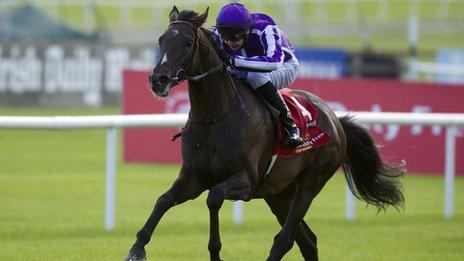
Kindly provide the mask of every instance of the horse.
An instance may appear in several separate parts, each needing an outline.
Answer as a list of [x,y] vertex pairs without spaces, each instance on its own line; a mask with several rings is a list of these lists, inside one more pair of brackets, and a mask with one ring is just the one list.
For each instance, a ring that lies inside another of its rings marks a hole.
[[218,213],[225,200],[239,200],[264,199],[282,227],[276,235],[267,260],[281,260],[296,241],[304,260],[318,260],[317,237],[303,219],[314,199],[337,170],[342,167],[353,195],[384,211],[388,205],[400,209],[404,202],[400,180],[404,170],[404,164],[390,164],[382,160],[375,143],[368,130],[354,120],[352,116],[337,117],[325,102],[314,94],[300,90],[290,91],[315,106],[319,115],[316,126],[330,135],[330,140],[325,146],[302,152],[291,158],[277,159],[269,175],[264,176],[272,156],[277,133],[272,113],[261,98],[245,82],[232,78],[207,35],[210,31],[202,27],[207,18],[209,7],[202,15],[192,10],[179,11],[175,5],[169,15],[169,26],[159,38],[160,58],[149,78],[150,89],[156,96],[167,97],[171,88],[187,79],[191,107],[181,137],[181,145],[183,162],[178,176],[171,188],[159,197],[147,221],[136,235],[136,239],[125,260],[146,260],[145,248],[164,213],[174,206],[196,198],[204,191],[209,190],[206,202],[209,209],[210,229],[208,248],[211,260],[221,260],[220,254],[221,246]]

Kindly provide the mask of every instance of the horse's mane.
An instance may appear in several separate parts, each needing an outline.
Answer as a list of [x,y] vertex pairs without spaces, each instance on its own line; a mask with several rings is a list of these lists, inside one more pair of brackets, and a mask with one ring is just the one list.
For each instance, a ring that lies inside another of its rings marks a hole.
[[189,22],[193,24],[198,27],[200,27],[205,23],[206,19],[206,17],[202,18],[198,13],[192,10],[183,10],[178,13],[177,20]]

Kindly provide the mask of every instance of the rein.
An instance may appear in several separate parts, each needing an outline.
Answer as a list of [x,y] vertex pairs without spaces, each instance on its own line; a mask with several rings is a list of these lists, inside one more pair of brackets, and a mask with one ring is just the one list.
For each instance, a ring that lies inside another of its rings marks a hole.
[[[202,43],[199,41],[198,30],[190,23],[185,21],[179,20],[170,22],[169,26],[176,24],[184,24],[194,31],[195,35],[195,45],[194,50],[187,64],[184,68],[179,69],[176,74],[171,80],[178,84],[186,79],[190,81],[197,82],[208,76],[220,71],[225,70],[225,65],[222,61],[216,66],[203,73],[196,75],[192,76],[188,76],[185,72],[185,68],[189,67],[192,63],[198,50],[198,45]],[[237,102],[233,105],[231,109],[226,112],[226,113],[219,117],[207,120],[198,120],[188,117],[193,122],[201,124],[210,124],[219,122],[225,119],[234,112],[238,104],[240,104],[240,106],[246,113],[248,118],[252,117],[251,116],[232,79],[230,74],[226,69],[226,74],[228,75],[228,79],[232,86],[237,97]],[[180,72],[184,74],[185,79],[181,79],[179,76]]]
[[224,65],[222,61],[220,64],[216,66],[204,73],[198,75],[192,76],[185,75],[186,79],[195,82],[200,80],[212,74],[222,70],[224,69]]
[[184,73],[185,79],[196,82],[208,76],[224,69],[224,63],[222,62],[216,66],[205,72],[197,75],[191,76],[187,75],[185,72],[185,68],[186,68],[190,66],[195,57],[197,50],[198,50],[199,40],[198,32],[191,23],[185,21],[177,20],[172,22],[168,25],[170,26],[174,24],[184,24],[194,31],[195,35],[195,39],[194,43],[195,45],[194,50],[186,66],[185,67],[178,70],[175,75],[176,76],[171,79],[177,84],[178,84],[184,80],[179,77],[179,73]]

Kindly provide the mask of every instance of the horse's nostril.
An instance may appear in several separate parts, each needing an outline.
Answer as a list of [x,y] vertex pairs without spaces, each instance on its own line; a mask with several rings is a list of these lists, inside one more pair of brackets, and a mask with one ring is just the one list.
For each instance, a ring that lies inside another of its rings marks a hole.
[[169,83],[170,82],[170,78],[168,76],[162,75],[158,78],[157,82],[160,84],[165,85]]
[[154,83],[156,80],[156,79],[155,75],[150,75],[149,77],[149,81],[150,83]]

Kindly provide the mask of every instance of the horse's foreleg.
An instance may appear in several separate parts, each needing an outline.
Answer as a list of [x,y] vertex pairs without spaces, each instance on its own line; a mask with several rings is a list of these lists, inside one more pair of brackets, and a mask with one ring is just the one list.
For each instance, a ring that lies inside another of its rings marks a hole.
[[225,199],[244,200],[248,198],[251,188],[249,180],[246,172],[241,172],[231,177],[225,181],[217,185],[210,189],[207,199],[207,203],[210,214],[210,235],[208,247],[210,254],[210,259],[215,261],[220,260],[221,241],[220,241],[218,213]]
[[204,190],[197,180],[190,178],[182,173],[169,190],[159,197],[151,214],[141,230],[137,233],[137,237],[136,241],[130,250],[129,254],[126,259],[128,261],[145,260],[146,256],[144,247],[150,240],[155,228],[162,217],[171,207],[182,203],[190,199],[193,199],[199,196]]

